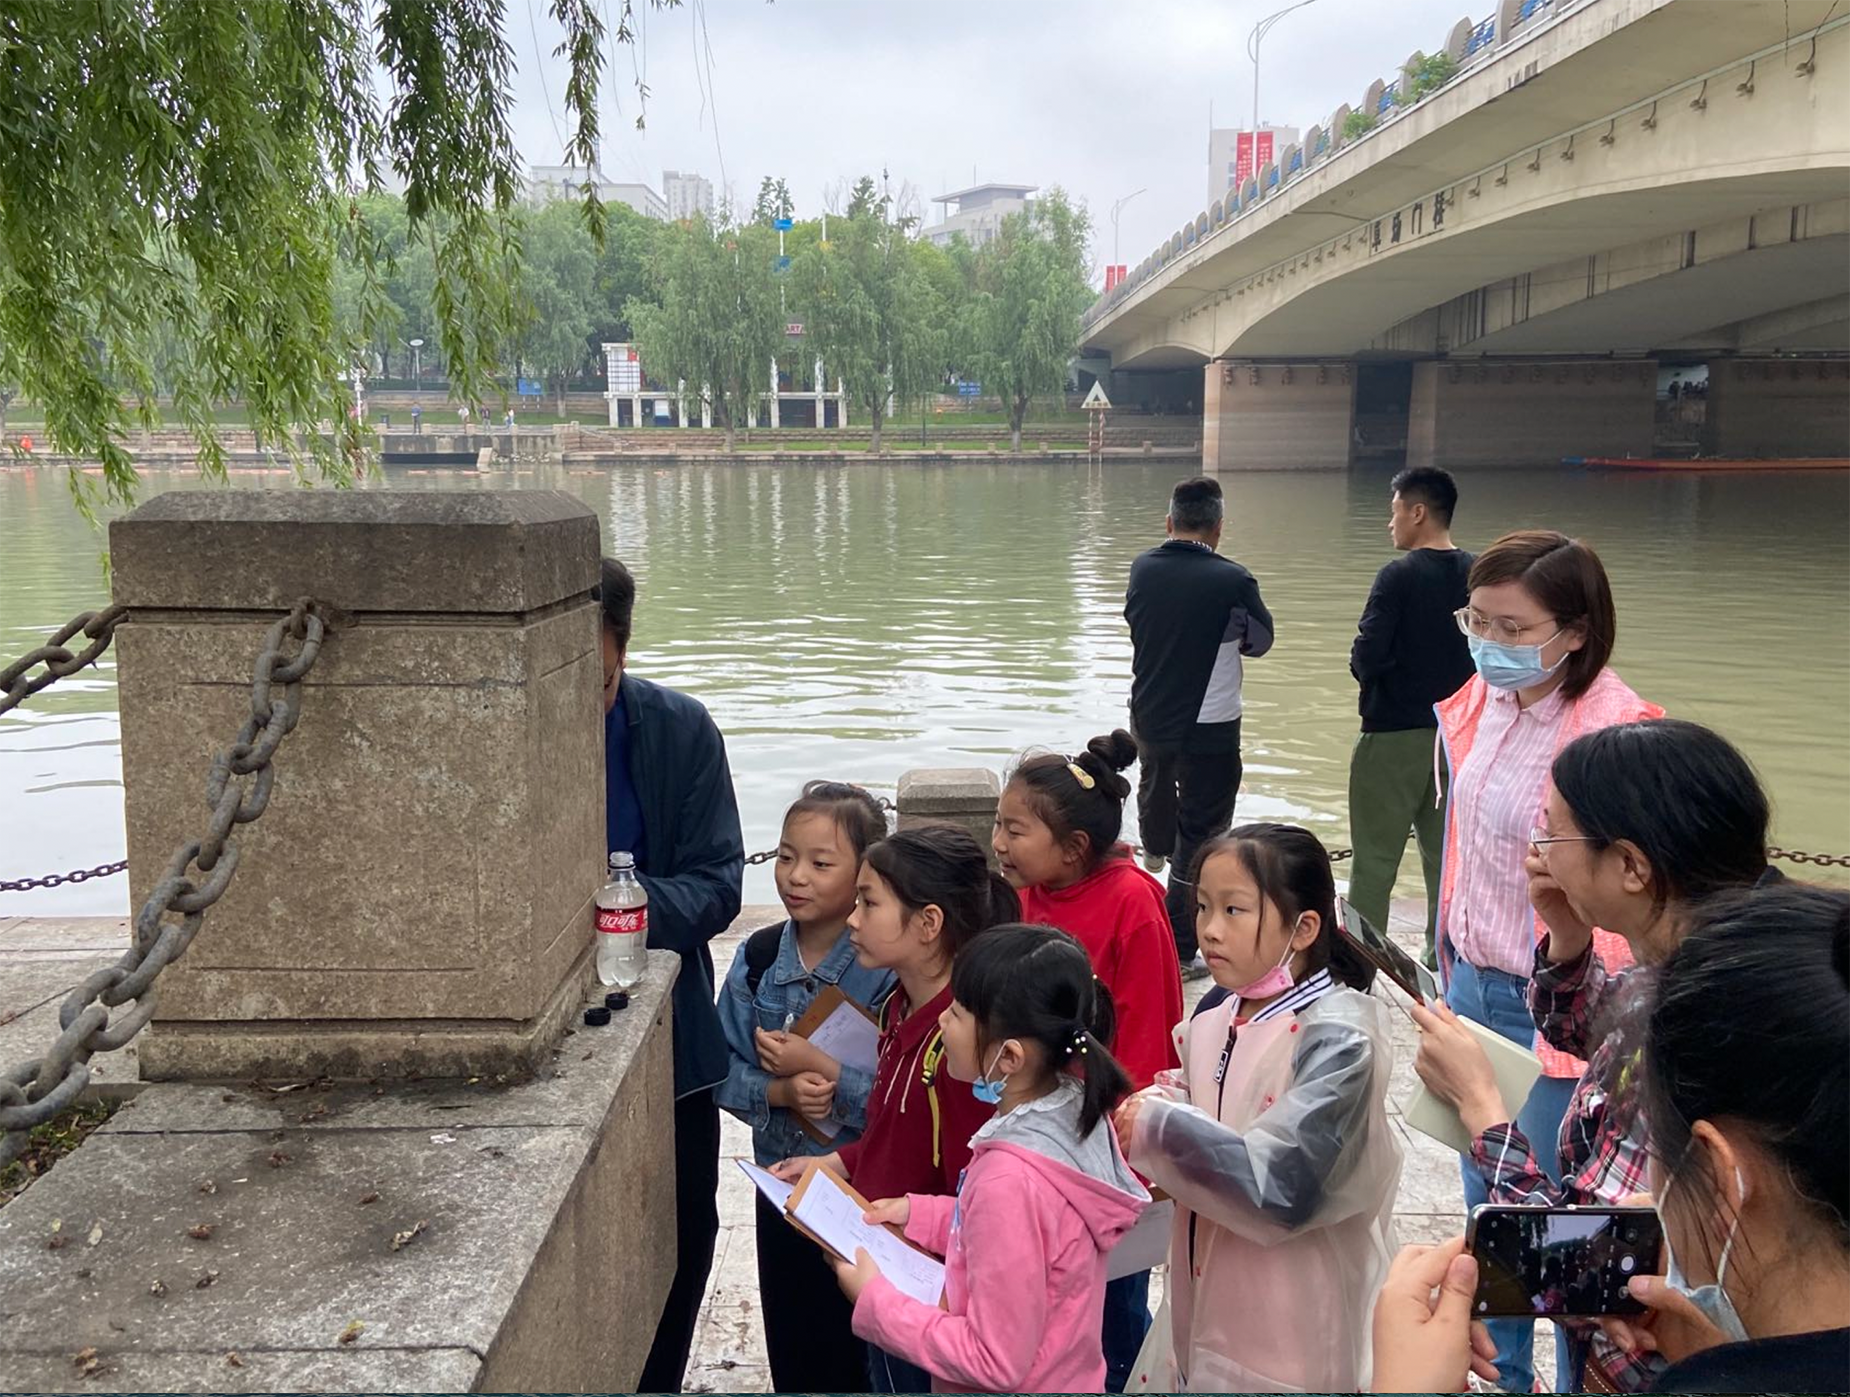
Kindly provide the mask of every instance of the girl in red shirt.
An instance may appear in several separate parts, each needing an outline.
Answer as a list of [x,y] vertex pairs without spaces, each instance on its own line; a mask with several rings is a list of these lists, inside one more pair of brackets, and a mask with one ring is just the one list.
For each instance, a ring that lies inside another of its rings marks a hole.
[[[1137,757],[1136,743],[1127,731],[1093,738],[1078,756],[1044,753],[1025,758],[1014,768],[1002,793],[992,843],[1003,874],[1020,892],[1023,921],[1049,925],[1072,934],[1086,950],[1096,975],[1114,1000],[1119,1020],[1111,1051],[1139,1091],[1150,1085],[1158,1071],[1179,1066],[1173,1033],[1184,1017],[1182,985],[1162,886],[1131,859],[1129,849],[1119,841],[1124,804],[1132,789],[1122,773]],[[1107,1287],[1104,1324],[1107,1391],[1122,1392],[1148,1326],[1148,1271],[1115,1280]]]

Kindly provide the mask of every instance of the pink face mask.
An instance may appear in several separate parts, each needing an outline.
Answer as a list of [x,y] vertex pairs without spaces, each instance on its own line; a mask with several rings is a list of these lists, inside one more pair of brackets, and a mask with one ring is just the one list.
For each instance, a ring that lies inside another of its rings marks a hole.
[[1274,998],[1290,989],[1296,983],[1289,964],[1295,952],[1291,942],[1293,938],[1288,937],[1284,953],[1279,963],[1257,980],[1232,992],[1239,1001]]

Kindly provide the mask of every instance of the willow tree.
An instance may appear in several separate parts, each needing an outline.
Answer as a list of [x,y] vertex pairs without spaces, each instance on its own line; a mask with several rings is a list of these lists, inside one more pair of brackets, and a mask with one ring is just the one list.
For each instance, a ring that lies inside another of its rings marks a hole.
[[746,423],[758,393],[770,388],[773,359],[782,341],[782,319],[775,277],[776,236],[760,225],[728,226],[698,214],[658,236],[650,261],[648,293],[631,300],[626,308],[643,372],[664,389],[680,382],[710,408],[714,421],[725,431],[725,450],[733,451],[738,427]]
[[1087,216],[1056,189],[1022,213],[1006,217],[994,238],[978,250],[972,262],[974,285],[966,329],[970,354],[987,391],[998,394],[1009,416],[1012,450],[1020,452],[1023,422],[1034,398],[1061,391],[1080,338],[1082,314],[1093,297],[1086,275]]
[[[346,480],[359,447],[349,375],[388,314],[382,284],[387,266],[361,194],[402,183],[410,236],[431,251],[439,351],[455,391],[467,401],[483,397],[498,349],[520,322],[518,233],[511,216],[521,179],[510,123],[514,61],[500,0],[63,0],[0,6],[0,378],[45,405],[48,435],[61,450],[101,459],[103,494],[127,502],[137,480],[121,441],[132,424],[156,425],[156,344],[173,372],[175,414],[200,439],[205,470],[223,473],[212,404],[238,397],[262,441],[287,452],[302,472]],[[589,167],[597,158],[597,92],[608,43],[600,0],[549,0],[563,31],[568,159]],[[343,256],[363,271],[336,309],[336,264]],[[628,40],[632,5],[676,0],[618,0],[615,40]],[[585,218],[601,229],[602,208],[586,187]],[[88,475],[70,473],[81,504],[92,505]],[[295,428],[336,423],[332,437]]]
[[828,244],[817,244],[795,260],[792,273],[792,304],[805,325],[804,349],[821,357],[826,375],[840,379],[847,396],[871,424],[870,452],[879,452],[890,400],[902,406],[916,401],[943,378],[943,307],[921,263],[918,246],[884,216],[884,204],[839,221]]

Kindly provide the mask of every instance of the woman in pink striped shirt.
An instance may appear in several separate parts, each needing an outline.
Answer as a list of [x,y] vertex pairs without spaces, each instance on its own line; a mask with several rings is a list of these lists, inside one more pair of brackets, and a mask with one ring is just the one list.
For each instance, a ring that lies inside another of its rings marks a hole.
[[[1608,666],[1617,630],[1610,582],[1594,550],[1555,531],[1529,530],[1507,534],[1478,556],[1468,576],[1469,604],[1457,614],[1479,674],[1437,708],[1439,739],[1450,775],[1437,934],[1441,975],[1451,1009],[1539,1052],[1545,1072],[1515,1117],[1530,1141],[1555,1142],[1570,1096],[1586,1065],[1538,1041],[1526,998],[1538,942],[1547,931],[1531,905],[1525,864],[1531,830],[1544,822],[1548,772],[1556,754],[1579,735],[1595,729],[1662,716],[1664,709],[1640,699]],[[1532,1388],[1532,1321],[1493,1321],[1501,1387],[1516,1392]],[[1609,970],[1631,963],[1623,940],[1596,929],[1593,948]],[[1484,1179],[1467,1157],[1461,1167],[1467,1209],[1487,1200]]]

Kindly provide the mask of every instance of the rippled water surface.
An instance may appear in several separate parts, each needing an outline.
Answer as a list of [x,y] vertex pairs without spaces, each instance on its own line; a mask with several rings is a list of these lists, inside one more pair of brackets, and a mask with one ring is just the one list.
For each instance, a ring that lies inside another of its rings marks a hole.
[[[1121,613],[1125,575],[1135,553],[1160,539],[1167,491],[1187,461],[1087,468],[1082,465],[702,466],[524,474],[517,484],[570,490],[602,516],[607,543],[634,566],[640,581],[633,669],[704,699],[726,732],[750,850],[774,845],[782,809],[807,777],[855,778],[889,794],[902,770],[925,765],[1002,764],[1027,744],[1072,747],[1124,718],[1130,648]],[[1731,476],[1488,472],[1461,477],[1460,543],[1478,547],[1506,528],[1542,524],[1580,534],[1598,546],[1613,576],[1621,618],[1616,667],[1645,696],[1724,731],[1754,758],[1776,797],[1776,838],[1790,846],[1850,854],[1850,481],[1841,475]],[[1253,569],[1279,624],[1276,649],[1247,668],[1246,775],[1239,815],[1302,818],[1334,845],[1346,843],[1345,773],[1357,722],[1346,648],[1373,572],[1388,558],[1385,477],[1323,473],[1226,477],[1231,518],[1223,548]],[[105,663],[0,718],[0,878],[33,875],[121,858],[124,842],[113,667]],[[104,596],[104,538],[76,516],[59,472],[0,467],[0,663]],[[123,912],[125,878],[0,898],[0,915]],[[412,476],[388,482],[403,488],[484,489],[476,476]],[[202,486],[188,473],[148,473],[143,494]],[[770,900],[769,874],[751,871],[747,899]],[[286,480],[245,476],[230,488],[291,488]]]

